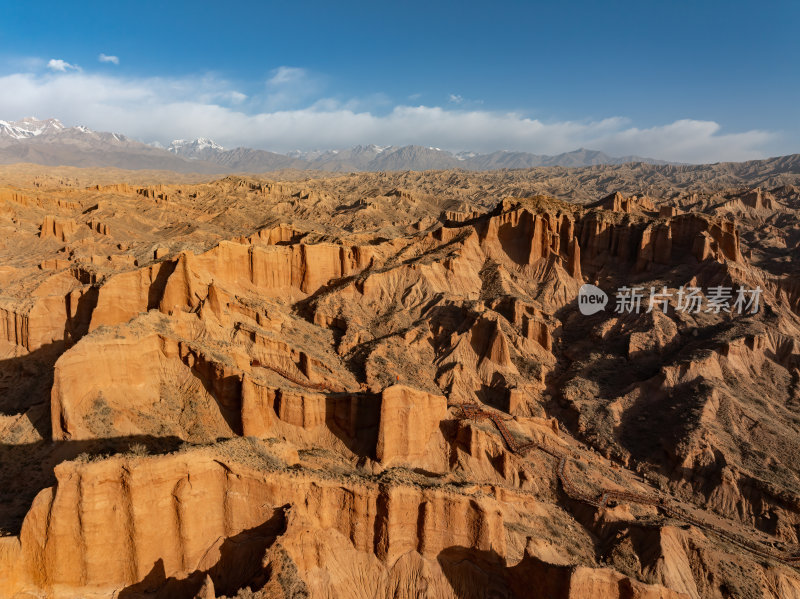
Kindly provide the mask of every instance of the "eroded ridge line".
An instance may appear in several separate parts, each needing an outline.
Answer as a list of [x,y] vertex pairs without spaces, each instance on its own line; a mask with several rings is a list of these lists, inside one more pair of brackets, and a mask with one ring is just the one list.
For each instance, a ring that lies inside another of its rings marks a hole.
[[460,410],[462,419],[473,420],[487,419],[492,421],[510,450],[515,454],[524,458],[531,449],[538,449],[555,458],[554,473],[566,495],[572,499],[596,507],[605,507],[611,502],[654,506],[669,516],[716,535],[760,557],[777,560],[793,567],[800,567],[800,553],[790,552],[774,549],[767,549],[702,521],[667,503],[666,498],[610,489],[603,489],[596,498],[582,493],[566,474],[566,467],[569,456],[533,441],[520,445],[511,434],[502,418],[495,413],[485,410],[477,403],[462,403],[455,406]]

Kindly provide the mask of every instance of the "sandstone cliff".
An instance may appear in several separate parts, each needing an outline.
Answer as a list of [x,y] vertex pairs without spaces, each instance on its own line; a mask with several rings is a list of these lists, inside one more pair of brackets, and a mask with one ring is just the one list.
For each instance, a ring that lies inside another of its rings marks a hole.
[[[3,230],[0,311],[0,597],[459,597],[790,597],[798,594],[798,407],[800,403],[800,288],[792,257],[800,242],[800,197],[792,185],[691,190],[677,177],[659,193],[582,181],[587,205],[529,193],[535,187],[519,175],[371,174],[294,182],[235,177],[194,185],[146,181],[106,185],[61,183],[0,192],[0,226]],[[697,287],[706,303],[713,288],[760,289],[760,310],[681,310],[679,291]],[[582,284],[594,283],[610,295],[606,309],[588,317],[577,309]],[[615,289],[627,285],[646,290],[640,312],[615,311]],[[649,288],[665,292],[665,302],[648,310]]]

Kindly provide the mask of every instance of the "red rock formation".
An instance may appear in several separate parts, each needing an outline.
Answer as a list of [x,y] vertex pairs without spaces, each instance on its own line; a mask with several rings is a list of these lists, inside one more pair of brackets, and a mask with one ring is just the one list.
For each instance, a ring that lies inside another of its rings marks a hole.
[[768,192],[763,192],[759,187],[743,195],[741,199],[744,205],[757,210],[775,210],[774,196]]
[[349,276],[370,265],[371,248],[337,246],[332,244],[277,246],[257,246],[223,242],[215,248],[201,255],[184,252],[177,256],[175,270],[167,282],[160,305],[163,311],[168,312],[176,309],[187,310],[195,308],[206,294],[208,286],[212,281],[223,287],[235,288],[241,285],[271,294],[292,293],[292,289],[303,294],[312,293],[333,279]]
[[[284,519],[282,506],[291,506],[289,519],[275,530],[288,550],[302,573],[319,566],[320,551],[308,551],[316,543],[325,543],[327,535],[343,535],[352,552],[374,553],[382,563],[391,564],[410,551],[432,559],[448,546],[463,546],[506,554],[502,514],[492,502],[435,490],[424,490],[408,486],[392,486],[381,490],[376,484],[359,484],[347,489],[333,481],[278,472],[260,473],[252,469],[195,453],[156,459],[116,459],[94,464],[64,463],[56,469],[57,486],[40,492],[26,518],[18,541],[1,545],[0,570],[14,574],[2,581],[2,593],[31,589],[88,590],[104,594],[140,582],[158,566],[166,577],[183,577],[194,572],[211,571],[225,556],[224,542],[271,519]],[[304,539],[304,531],[311,529],[319,532]]]
[[246,238],[242,238],[241,243],[249,243],[269,245],[274,245],[293,241],[303,234],[288,223],[281,223],[280,225],[273,227],[262,229]]
[[653,200],[646,196],[639,197],[635,196],[625,197],[619,192],[615,192],[596,203],[591,205],[591,207],[600,207],[610,211],[628,213],[646,211],[651,212],[655,210],[655,206]]
[[688,255],[692,255],[699,261],[708,260],[742,262],[739,238],[735,223],[725,219],[708,217],[692,213],[675,216],[666,223],[638,224],[620,222],[602,213],[590,213],[579,221],[577,226],[580,243],[583,269],[594,271],[614,261],[634,264],[637,271],[647,271],[655,264],[668,265],[677,263]]
[[78,225],[73,221],[68,219],[57,218],[47,214],[42,222],[40,230],[39,237],[43,239],[52,238],[65,243],[78,229]]
[[447,415],[447,402],[445,397],[434,395],[400,385],[395,385],[384,390],[381,399],[380,425],[376,453],[377,459],[384,465],[412,464],[422,462],[433,446],[443,441],[439,427]]
[[93,231],[101,235],[109,235],[109,228],[107,224],[95,219],[91,219],[91,220],[87,222],[87,226]]
[[[433,195],[426,192],[426,176],[407,174],[353,177],[279,184],[238,177],[187,187],[72,189],[69,202],[39,195],[8,200],[1,274],[4,290],[0,313],[0,529],[0,596],[236,596],[246,585],[264,597],[441,596],[627,597],[792,596],[799,584],[789,567],[800,519],[794,486],[796,441],[790,425],[800,394],[796,307],[800,294],[790,267],[797,230],[789,213],[793,190],[778,193],[766,232],[781,238],[761,249],[754,225],[768,216],[727,206],[705,192],[657,215],[650,199],[614,195],[594,207],[540,197],[514,200],[473,203],[474,188],[453,200],[460,173]],[[673,290],[682,285],[763,286],[763,315],[661,313],[580,315],[573,301],[584,278],[606,288],[621,282]],[[64,221],[84,222],[101,237],[81,228],[66,246],[32,239],[43,215],[53,211]],[[478,405],[485,419],[468,420],[463,402]]]
[[175,265],[168,262],[161,262],[144,268],[110,276],[98,290],[96,305],[92,313],[89,330],[93,330],[103,325],[110,325],[124,323],[138,315],[158,306],[163,290],[165,282]]
[[661,206],[659,209],[659,218],[671,218],[678,215],[684,213],[680,209],[675,206]]
[[125,194],[131,194],[136,192],[136,189],[132,187],[128,184],[112,184],[110,185],[96,185],[94,188],[96,191],[118,193]]
[[[44,293],[35,295],[32,299],[30,307],[15,306],[0,308],[0,339],[31,352],[49,344],[74,337],[78,331],[84,330],[91,315],[91,303],[95,294],[91,288],[81,286],[68,291],[55,288],[53,294]],[[65,271],[66,280],[76,284],[69,271]]]
[[[147,434],[169,434],[184,438],[214,438],[240,432],[241,372],[234,366],[219,362],[187,343],[173,337],[153,332],[142,334],[131,332],[127,337],[112,335],[93,335],[84,339],[56,362],[51,399],[52,438],[59,440],[73,440]],[[96,373],[91,377],[85,377],[88,367]]]
[[66,268],[70,268],[72,265],[71,261],[56,258],[54,259],[46,260],[39,264],[39,268],[43,270],[61,270]]

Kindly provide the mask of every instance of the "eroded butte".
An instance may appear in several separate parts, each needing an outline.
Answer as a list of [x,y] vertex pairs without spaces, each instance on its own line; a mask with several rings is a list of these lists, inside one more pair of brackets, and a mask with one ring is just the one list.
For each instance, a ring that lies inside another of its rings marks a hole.
[[[481,597],[602,598],[800,597],[800,376],[799,175],[753,175],[747,185],[726,188],[725,173],[664,168],[646,195],[635,193],[627,170],[593,168],[543,179],[540,172],[361,174],[300,181],[231,177],[205,183],[112,183],[93,172],[21,174],[0,191],[0,597],[477,598]],[[608,289],[730,286],[762,290],[760,311],[750,313],[662,310],[616,313],[612,305],[588,317],[578,311],[578,289],[587,282]],[[561,186],[539,196],[541,185]]]

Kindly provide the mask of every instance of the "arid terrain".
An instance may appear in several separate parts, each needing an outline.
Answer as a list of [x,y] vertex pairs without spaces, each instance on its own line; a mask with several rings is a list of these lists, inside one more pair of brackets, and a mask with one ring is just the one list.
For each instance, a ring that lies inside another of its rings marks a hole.
[[[262,176],[226,176],[15,165],[0,167],[0,598],[456,598],[611,599],[800,598],[800,155],[747,163],[694,166],[632,164],[470,172],[460,170],[337,174],[284,171]],[[578,291],[585,282],[612,293],[624,285],[671,292],[668,309],[616,313],[613,302],[592,316],[579,312]],[[758,311],[679,311],[676,298],[680,287],[762,289]]]

